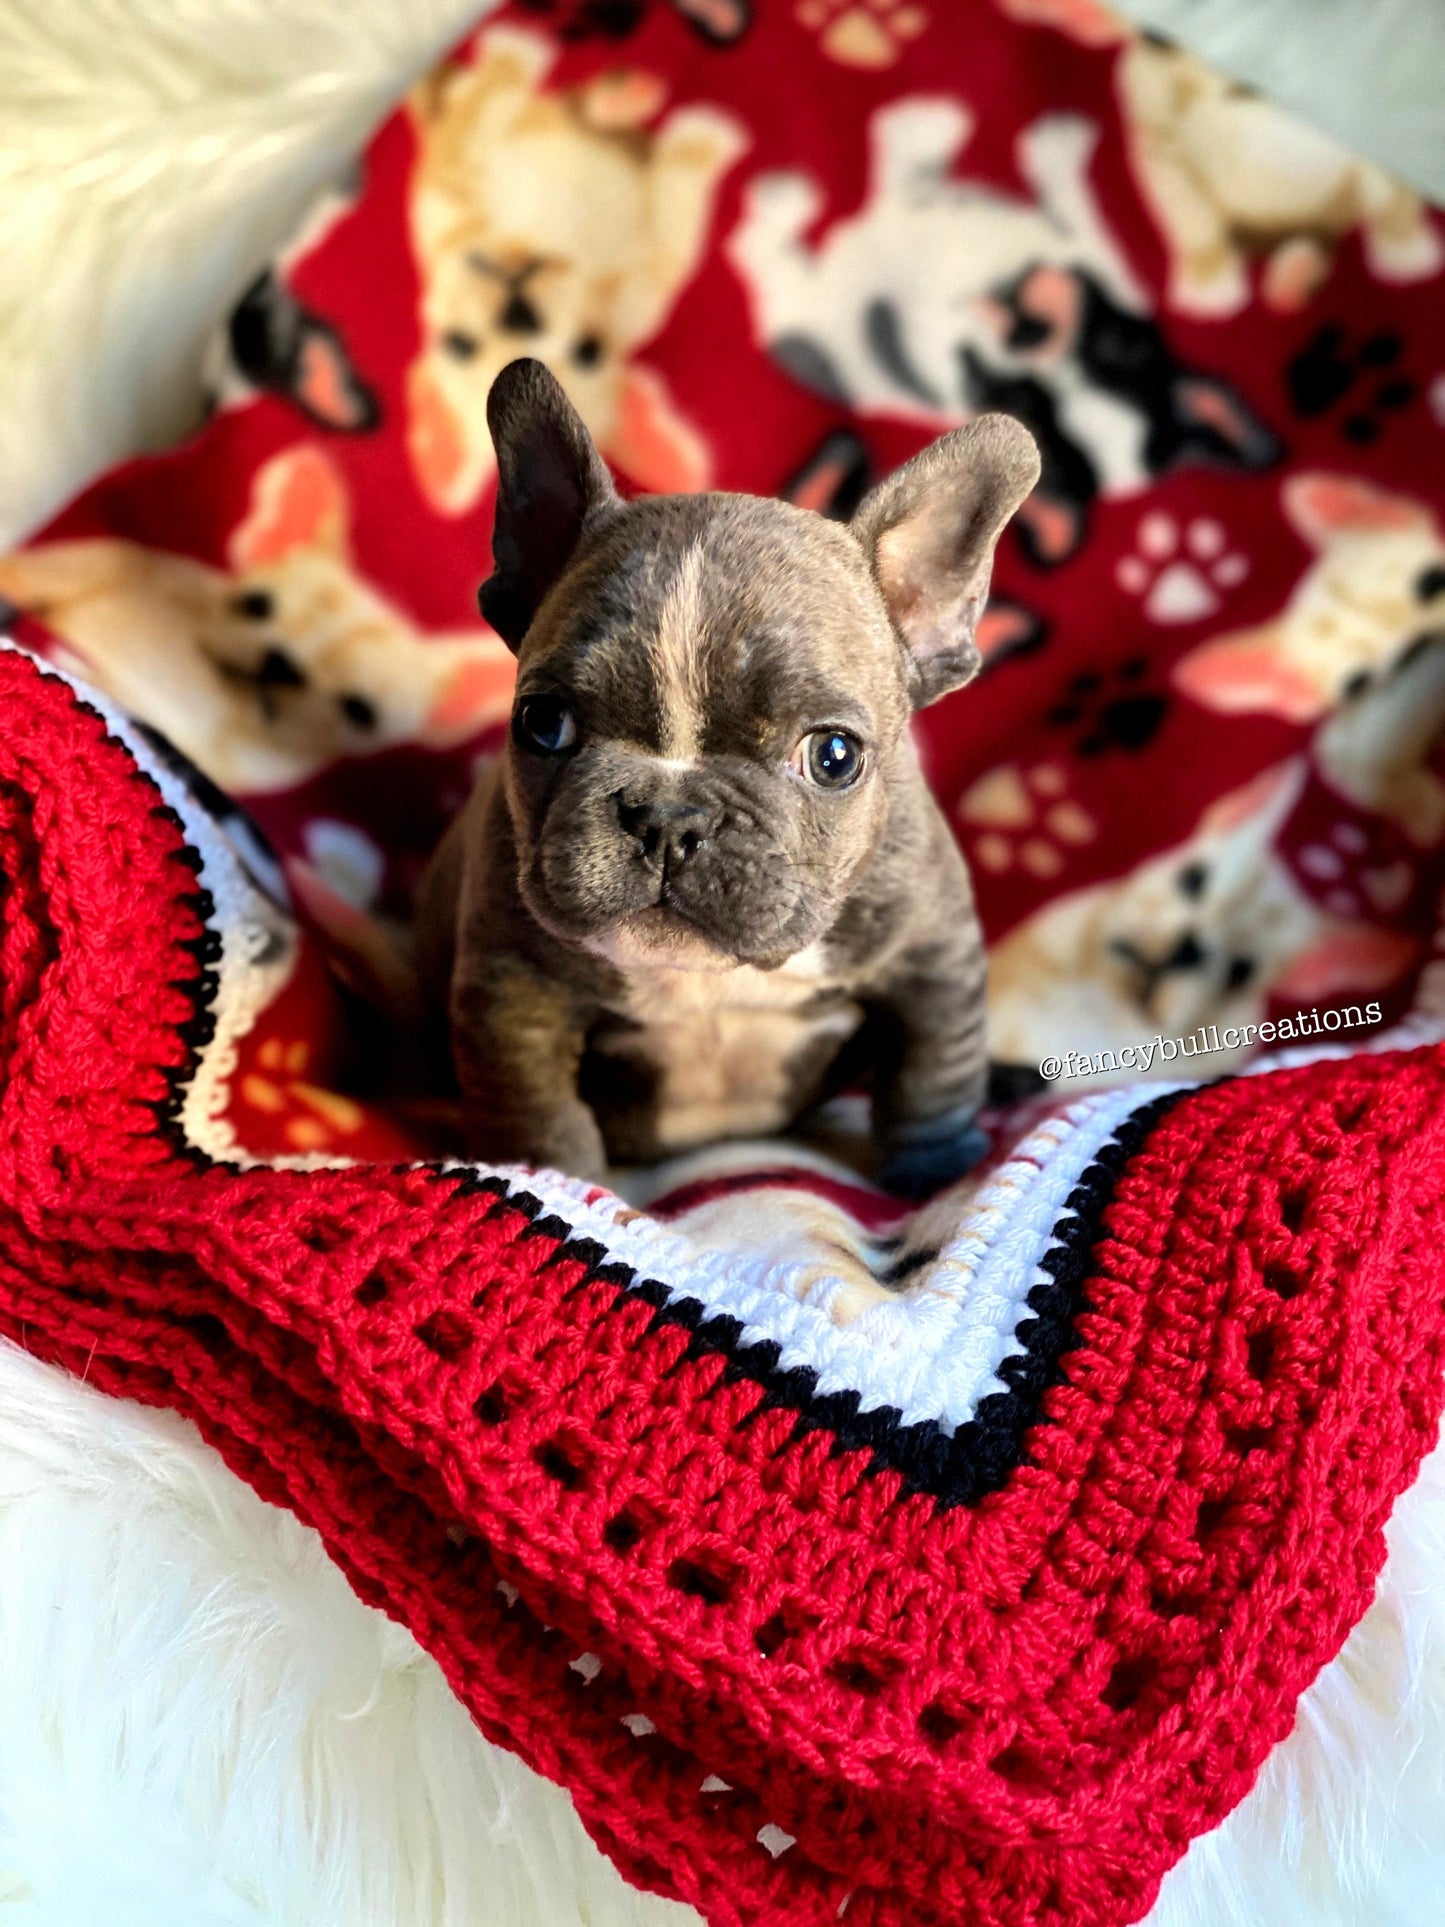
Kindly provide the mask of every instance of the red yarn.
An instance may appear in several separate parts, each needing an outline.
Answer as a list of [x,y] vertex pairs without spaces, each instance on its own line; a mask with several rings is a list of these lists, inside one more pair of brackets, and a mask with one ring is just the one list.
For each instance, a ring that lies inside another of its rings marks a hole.
[[1111,1927],[1145,1913],[1164,1871],[1243,1796],[1309,1683],[1369,1603],[1388,1511],[1436,1434],[1442,1405],[1445,1058],[1438,1049],[1341,1060],[1218,1084],[1157,1107],[1099,1163],[1106,1197],[1053,1267],[1073,1323],[1019,1463],[979,1498],[953,1503],[778,1400],[646,1280],[495,1177],[436,1167],[241,1170],[208,1163],[180,1131],[177,1098],[205,1044],[218,950],[206,870],[148,772],[66,684],[12,651],[0,660],[0,1329],[109,1390],[187,1413],[244,1479],[315,1526],[360,1593],[411,1627],[490,1736],[569,1787],[588,1828],[634,1882],[692,1901],[715,1923],[904,1923]]

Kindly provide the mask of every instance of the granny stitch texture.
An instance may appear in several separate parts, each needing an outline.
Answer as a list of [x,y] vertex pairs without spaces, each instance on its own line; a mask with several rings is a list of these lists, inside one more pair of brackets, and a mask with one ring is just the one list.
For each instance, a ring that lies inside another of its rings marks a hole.
[[[220,1099],[248,1015],[294,935],[200,803],[130,723],[17,650],[0,657],[0,1330],[112,1390],[187,1412],[244,1478],[315,1525],[359,1591],[414,1630],[488,1733],[567,1785],[596,1839],[635,1882],[691,1900],[715,1923],[1048,1923],[1110,1927],[1144,1913],[1167,1866],[1238,1800],[1371,1594],[1387,1512],[1437,1431],[1442,1402],[1445,1056],[1437,1045],[1072,1106],[1018,1197],[1070,1180],[1029,1260],[1009,1256],[1027,1301],[983,1395],[939,1373],[1006,1315],[981,1241],[962,1303],[950,1303],[948,1266],[988,1213],[986,1193],[895,1307],[891,1356],[876,1325],[871,1390],[843,1389],[844,1356],[820,1340],[805,1367],[807,1305],[784,1289],[727,1310],[717,1272],[601,1194],[551,1179],[428,1165],[290,1169],[213,1158]],[[920,1304],[952,1329],[936,1357],[913,1326]]]

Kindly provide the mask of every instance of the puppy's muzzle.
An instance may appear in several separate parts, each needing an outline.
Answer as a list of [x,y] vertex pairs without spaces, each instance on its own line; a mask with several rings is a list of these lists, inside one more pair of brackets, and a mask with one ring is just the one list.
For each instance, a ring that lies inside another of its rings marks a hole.
[[625,835],[634,841],[637,853],[649,867],[669,875],[689,864],[720,824],[721,811],[703,804],[684,801],[636,800],[621,791],[615,799],[619,823]]

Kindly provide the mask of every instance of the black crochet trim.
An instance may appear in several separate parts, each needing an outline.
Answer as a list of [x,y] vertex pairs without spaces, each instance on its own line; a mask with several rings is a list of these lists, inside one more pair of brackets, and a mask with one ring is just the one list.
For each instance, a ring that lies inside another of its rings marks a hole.
[[1064,1356],[1079,1343],[1076,1320],[1088,1307],[1083,1290],[1119,1174],[1181,1092],[1166,1092],[1140,1105],[1103,1144],[1071,1193],[1039,1267],[1049,1275],[1028,1294],[1029,1313],[1015,1329],[1022,1350],[1002,1362],[997,1375],[1006,1389],[983,1397],[974,1418],[948,1435],[934,1420],[906,1422],[897,1407],[860,1408],[861,1393],[853,1390],[819,1394],[817,1375],[810,1367],[781,1368],[781,1348],[775,1341],[746,1341],[744,1325],[614,1259],[596,1239],[567,1236],[568,1227],[531,1193],[511,1190],[500,1177],[477,1175],[456,1188],[469,1195],[491,1190],[500,1209],[520,1212],[528,1221],[524,1235],[560,1238],[550,1263],[577,1262],[586,1267],[576,1289],[597,1282],[613,1284],[622,1298],[639,1298],[654,1309],[653,1325],[686,1329],[691,1339],[683,1357],[722,1356],[727,1362],[720,1384],[749,1379],[765,1393],[753,1413],[784,1409],[795,1414],[794,1439],[819,1430],[834,1434],[834,1451],[861,1450],[871,1453],[869,1470],[898,1472],[906,1492],[932,1495],[940,1509],[973,1504],[1002,1487],[1026,1457],[1026,1434],[1040,1421],[1043,1397],[1065,1379]]
[[202,926],[196,938],[176,940],[176,947],[192,955],[197,967],[193,975],[173,980],[171,986],[190,1003],[190,1014],[172,1027],[186,1049],[179,1065],[157,1067],[167,1084],[167,1096],[146,1106],[155,1113],[161,1135],[176,1154],[198,1168],[208,1168],[216,1162],[187,1136],[180,1120],[187,1093],[205,1051],[214,1037],[222,941],[214,922],[216,911],[212,893],[198,881],[205,867],[202,853],[189,841],[189,830],[179,813],[165,801],[152,773],[137,759],[131,746],[114,734],[105,715],[71,687],[70,693],[77,709],[100,724],[105,744],[120,750],[132,763],[131,779],[156,797],[149,814],[173,827],[182,838],[181,846],[170,855],[198,878],[195,889],[177,892],[173,900],[191,911]]

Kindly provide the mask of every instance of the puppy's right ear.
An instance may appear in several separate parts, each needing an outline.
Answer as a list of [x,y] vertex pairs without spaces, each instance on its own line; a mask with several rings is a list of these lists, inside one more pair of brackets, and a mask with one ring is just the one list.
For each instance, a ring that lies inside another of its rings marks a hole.
[[515,652],[519,647],[542,601],[565,569],[587,525],[619,501],[608,472],[578,414],[551,372],[536,359],[519,359],[501,370],[490,391],[486,412],[497,459],[499,481],[492,542],[493,573],[478,593],[481,614]]

